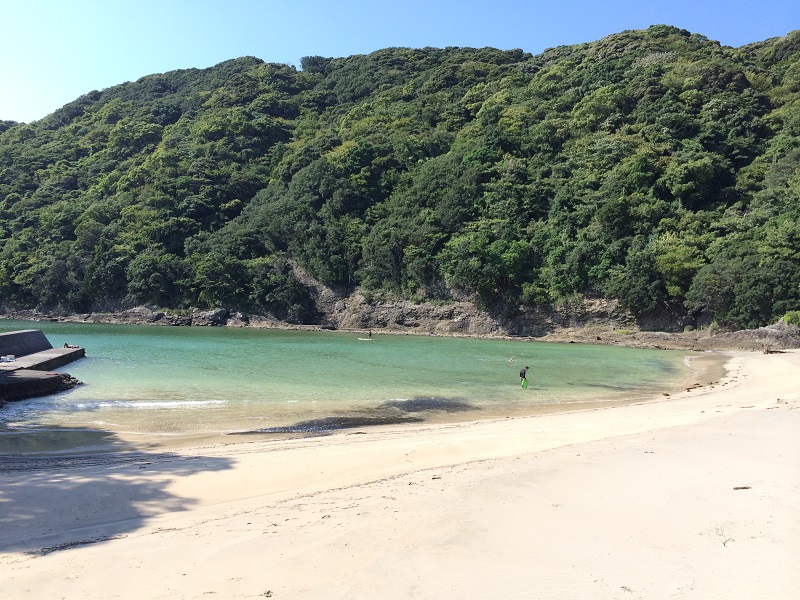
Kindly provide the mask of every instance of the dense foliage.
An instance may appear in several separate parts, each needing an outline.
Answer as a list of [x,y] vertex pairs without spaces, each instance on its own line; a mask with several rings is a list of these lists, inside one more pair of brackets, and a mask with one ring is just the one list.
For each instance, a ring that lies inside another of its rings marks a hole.
[[535,57],[519,50],[396,48],[345,58],[305,57],[299,69],[242,57],[205,70],[176,71],[89,93],[31,125],[0,120],[0,304],[85,311],[145,303],[167,308],[225,306],[304,322],[314,318],[309,292],[294,276],[293,263],[338,290],[387,290],[404,297],[448,299],[453,293],[470,292],[489,310],[506,310],[578,296],[614,297],[636,313],[706,313],[723,325],[756,326],[800,307],[800,32],[740,48],[723,47],[707,38],[665,25],[626,32],[591,43],[550,49]]

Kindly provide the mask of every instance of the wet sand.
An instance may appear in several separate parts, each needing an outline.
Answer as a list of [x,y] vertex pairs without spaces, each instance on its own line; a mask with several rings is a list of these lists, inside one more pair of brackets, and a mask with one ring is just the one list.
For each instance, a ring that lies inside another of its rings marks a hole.
[[140,450],[93,456],[54,455],[5,457],[0,472],[0,598],[386,598],[751,598],[792,599],[800,597],[800,434],[800,350],[772,354],[732,353],[725,378],[645,402],[559,413],[462,423],[356,428],[326,436],[291,440],[239,439],[187,448]]

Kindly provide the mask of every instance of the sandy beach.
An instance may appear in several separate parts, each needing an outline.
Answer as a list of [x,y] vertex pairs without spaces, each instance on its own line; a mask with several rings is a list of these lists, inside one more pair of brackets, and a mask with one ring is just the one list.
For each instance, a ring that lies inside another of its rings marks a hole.
[[0,473],[0,598],[302,598],[325,599],[586,598],[601,599],[744,598],[797,599],[800,592],[800,350],[773,353],[729,353],[728,373],[720,382],[637,404],[564,413],[435,426],[352,430],[328,436],[285,441],[238,439],[232,443],[93,456],[4,457]]

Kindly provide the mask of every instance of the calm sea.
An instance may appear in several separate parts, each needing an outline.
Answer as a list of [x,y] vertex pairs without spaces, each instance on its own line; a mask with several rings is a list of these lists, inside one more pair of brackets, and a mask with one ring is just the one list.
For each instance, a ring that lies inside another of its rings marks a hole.
[[[0,331],[41,328],[55,348],[69,342],[86,348],[86,357],[61,368],[84,383],[65,393],[6,404],[0,411],[0,453],[119,448],[137,439],[151,443],[252,432],[278,436],[306,435],[344,428],[395,423],[443,422],[529,414],[646,397],[674,387],[690,374],[685,362],[686,353],[576,344],[376,334],[367,342],[357,333],[290,331],[230,328],[169,327],[0,321]],[[520,388],[518,372],[529,365],[529,388]]]

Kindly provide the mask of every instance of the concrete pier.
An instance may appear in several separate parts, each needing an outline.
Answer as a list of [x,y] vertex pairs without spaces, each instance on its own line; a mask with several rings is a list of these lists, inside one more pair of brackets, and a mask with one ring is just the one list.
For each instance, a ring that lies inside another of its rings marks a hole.
[[85,348],[54,348],[41,330],[22,330],[0,334],[0,357],[13,357],[13,360],[0,362],[0,407],[2,402],[47,395],[73,387],[77,381],[68,374],[48,372],[85,356]]

